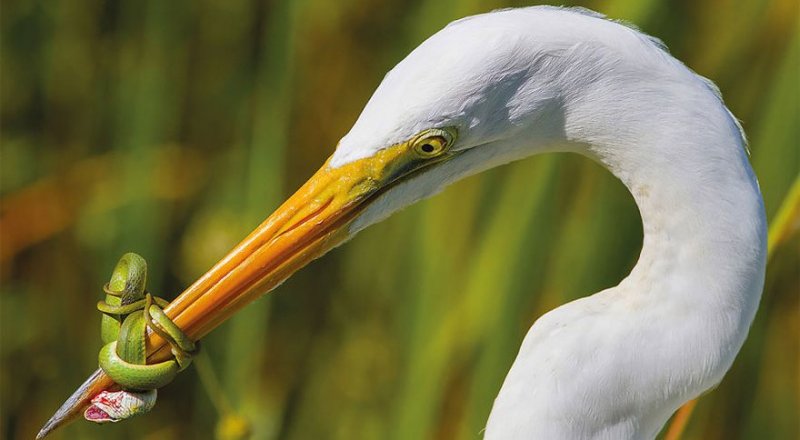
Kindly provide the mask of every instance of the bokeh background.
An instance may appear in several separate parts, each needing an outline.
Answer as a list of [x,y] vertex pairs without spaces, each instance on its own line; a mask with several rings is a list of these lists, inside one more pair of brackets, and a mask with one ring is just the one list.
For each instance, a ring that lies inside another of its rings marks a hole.
[[[208,268],[318,168],[355,119],[386,71],[421,41],[453,19],[497,8],[532,4],[524,1],[480,0],[176,0],[8,1],[2,3],[0,255],[2,259],[0,302],[1,407],[0,437],[29,438],[96,365],[100,315],[93,307],[119,255],[130,250],[148,259],[150,290],[171,299]],[[470,178],[370,229],[303,270],[269,296],[259,300],[204,340],[205,358],[161,392],[160,402],[151,415],[109,427],[76,422],[52,438],[243,438],[246,431],[261,439],[476,439],[525,332],[537,317],[558,305],[618,283],[635,264],[641,244],[641,222],[632,199],[611,175],[584,158],[557,155],[532,158]],[[578,3],[635,24],[666,42],[674,55],[719,85],[730,108],[743,122],[771,224],[771,256],[761,308],[744,348],[721,386],[701,399],[686,429],[686,439],[792,439],[800,437],[798,397],[799,295],[798,189],[790,196],[800,168],[800,38],[797,0],[609,0]]]

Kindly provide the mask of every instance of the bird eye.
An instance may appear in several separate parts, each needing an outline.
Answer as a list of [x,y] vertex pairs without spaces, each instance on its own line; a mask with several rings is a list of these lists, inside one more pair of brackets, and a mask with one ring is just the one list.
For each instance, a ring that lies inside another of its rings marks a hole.
[[435,157],[441,154],[452,144],[453,136],[450,132],[442,129],[431,129],[420,134],[414,142],[414,149],[417,154],[425,158]]
[[423,139],[422,139],[416,144],[416,148],[419,154],[423,156],[432,156],[437,154],[442,151],[447,143],[445,139],[439,136],[435,136]]

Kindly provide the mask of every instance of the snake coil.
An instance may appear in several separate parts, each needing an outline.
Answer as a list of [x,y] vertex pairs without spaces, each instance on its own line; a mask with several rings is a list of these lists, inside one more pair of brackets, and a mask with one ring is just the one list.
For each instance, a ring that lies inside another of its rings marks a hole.
[[[98,355],[99,366],[109,377],[122,387],[121,391],[104,391],[94,398],[91,405],[84,414],[87,420],[102,423],[123,420],[149,411],[155,404],[157,389],[171,382],[178,373],[188,367],[199,348],[199,344],[191,340],[161,309],[169,304],[166,300],[151,295],[146,289],[146,261],[136,253],[126,253],[117,263],[110,281],[104,286],[105,298],[97,303],[97,309],[103,313],[101,324],[101,337],[104,344]],[[157,334],[170,344],[174,358],[159,363],[147,364],[146,341],[148,329]]]

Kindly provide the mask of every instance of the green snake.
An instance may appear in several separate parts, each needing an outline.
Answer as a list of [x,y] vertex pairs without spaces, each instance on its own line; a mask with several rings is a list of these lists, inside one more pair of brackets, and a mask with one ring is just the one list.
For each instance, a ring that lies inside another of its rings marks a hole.
[[[192,355],[197,352],[197,345],[176,326],[162,310],[169,303],[162,299],[151,295],[146,289],[146,261],[136,253],[126,253],[117,263],[110,281],[104,288],[106,295],[104,300],[98,302],[97,307],[103,314],[101,322],[101,338],[104,344],[98,356],[100,368],[113,380],[122,387],[122,391],[103,391],[94,398],[84,414],[85,419],[98,423],[115,422],[148,412],[154,405],[156,400],[156,390],[172,381],[176,375],[190,364]],[[174,359],[154,364],[147,364],[146,339],[148,328],[170,343]]]

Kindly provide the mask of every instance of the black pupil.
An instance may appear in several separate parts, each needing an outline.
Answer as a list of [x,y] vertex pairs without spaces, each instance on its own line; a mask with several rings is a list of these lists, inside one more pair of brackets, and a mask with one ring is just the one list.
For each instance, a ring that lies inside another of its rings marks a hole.
[[435,148],[434,146],[428,143],[421,145],[422,152],[430,153],[434,152]]

